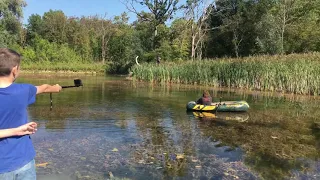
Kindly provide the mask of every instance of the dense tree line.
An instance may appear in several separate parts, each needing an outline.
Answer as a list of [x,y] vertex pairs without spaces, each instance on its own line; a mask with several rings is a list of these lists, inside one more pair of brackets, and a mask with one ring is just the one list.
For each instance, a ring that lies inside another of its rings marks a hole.
[[[100,63],[109,67],[109,72],[116,73],[126,73],[128,68],[134,64],[135,57],[139,56],[139,62],[155,62],[156,57],[160,56],[163,61],[172,61],[197,60],[205,58],[226,57],[239,57],[262,54],[277,54],[300,53],[310,51],[320,51],[320,5],[320,0],[307,1],[303,0],[190,0],[183,1],[173,0],[126,0],[127,9],[137,14],[137,20],[132,23],[128,23],[129,18],[126,12],[109,19],[102,15],[87,17],[68,17],[61,11],[50,10],[42,15],[34,14],[30,16],[26,25],[20,23],[23,16],[22,8],[27,5],[24,0],[2,0],[0,4],[0,46],[15,48],[23,54],[25,61],[29,63],[46,61],[51,62]],[[137,6],[145,6],[147,11],[137,12]],[[182,16],[173,18],[176,12],[181,12]],[[171,19],[171,24],[165,23]]]

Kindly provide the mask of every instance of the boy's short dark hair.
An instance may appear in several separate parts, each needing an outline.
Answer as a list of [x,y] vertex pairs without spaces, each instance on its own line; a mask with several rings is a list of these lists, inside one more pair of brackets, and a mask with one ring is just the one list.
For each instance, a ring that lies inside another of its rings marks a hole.
[[0,77],[7,76],[9,76],[11,72],[13,67],[18,66],[19,66],[21,58],[21,55],[15,51],[7,48],[0,48]]

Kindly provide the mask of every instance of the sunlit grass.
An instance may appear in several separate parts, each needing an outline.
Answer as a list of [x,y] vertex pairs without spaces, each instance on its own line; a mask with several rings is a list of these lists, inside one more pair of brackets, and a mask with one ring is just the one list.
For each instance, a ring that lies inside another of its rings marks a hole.
[[283,56],[253,56],[240,59],[223,59],[196,61],[190,61],[178,64],[176,63],[164,63],[160,65],[154,64],[144,64],[132,67],[133,76],[135,80],[154,82],[179,83],[207,85],[217,87],[227,87],[266,91],[276,91],[299,94],[308,94],[319,95],[320,80],[319,76],[320,72],[320,53],[309,53],[307,54],[295,54]]
[[73,72],[89,72],[104,73],[106,69],[106,66],[101,64],[102,63],[88,63],[90,62],[84,63],[79,62],[61,63],[55,63],[47,62],[43,61],[45,62],[30,63],[26,63],[22,62],[22,71],[30,71],[34,72],[39,71],[61,71],[68,72],[66,71]]

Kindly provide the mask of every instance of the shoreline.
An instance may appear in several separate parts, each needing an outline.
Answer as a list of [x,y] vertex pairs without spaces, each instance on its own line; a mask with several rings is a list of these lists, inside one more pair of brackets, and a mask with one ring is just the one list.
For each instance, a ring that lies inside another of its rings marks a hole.
[[[142,85],[148,85],[152,84],[154,86],[165,86],[168,88],[176,87],[177,88],[190,89],[207,90],[211,91],[218,92],[220,91],[233,93],[238,94],[242,94],[251,95],[257,98],[259,98],[259,96],[268,97],[272,97],[283,98],[292,100],[297,101],[301,101],[316,100],[316,99],[320,100],[320,96],[316,95],[304,94],[298,94],[281,91],[268,91],[249,89],[240,88],[232,87],[216,87],[208,85],[194,84],[176,83],[170,82],[172,83],[166,82],[151,82],[134,79],[132,80],[128,80],[130,81],[138,83]],[[218,98],[220,97],[216,97],[214,98]]]
[[105,73],[106,72],[89,71],[65,71],[57,70],[59,71],[45,70],[21,70],[21,74],[47,74],[64,75],[78,74],[83,75],[90,75],[94,76],[99,75],[104,75]]
[[164,63],[160,65],[148,64],[141,66],[134,65],[131,70],[133,73],[133,79],[138,80],[153,82],[201,85],[219,87],[223,87],[271,92],[290,94],[292,93],[296,94],[311,95],[316,96],[320,95],[320,80],[318,74],[320,74],[320,67],[319,63],[320,59],[319,53],[313,54],[295,54],[276,57],[272,56],[264,57],[266,56],[248,57],[235,61],[231,58],[227,59],[196,61],[191,61],[180,63]]
[[[171,82],[151,82],[137,79],[134,77],[126,75],[120,74],[111,74],[110,76],[124,77],[123,78],[123,80],[141,84],[142,85],[149,85],[151,84],[157,86],[165,86],[169,87],[174,86],[176,87],[181,86],[182,88],[189,89],[189,88],[196,89],[202,89],[200,90],[206,89],[212,91],[226,91],[236,93],[242,93],[249,94],[255,96],[265,96],[282,97],[292,99],[292,98],[297,100],[300,99],[306,100],[307,99],[320,99],[320,96],[316,95],[304,94],[298,94],[282,91],[266,91],[253,89],[249,89],[232,87],[216,87],[208,85],[198,84],[197,83],[191,84]],[[41,74],[46,75],[65,76],[74,75],[95,76],[105,76],[105,73],[93,71],[59,71],[39,70],[21,70],[21,74],[30,75]]]

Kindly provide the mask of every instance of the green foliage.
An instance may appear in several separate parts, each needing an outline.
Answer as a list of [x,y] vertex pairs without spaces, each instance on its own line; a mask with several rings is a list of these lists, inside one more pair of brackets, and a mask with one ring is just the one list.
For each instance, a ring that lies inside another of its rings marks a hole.
[[[27,60],[35,62],[47,61],[52,62],[83,62],[83,61],[80,56],[76,54],[73,50],[69,48],[66,44],[60,45],[56,43],[51,43],[47,40],[38,37],[34,39],[33,44],[34,44],[33,48],[35,52],[36,56],[35,58],[31,59],[27,59]],[[24,56],[23,52],[22,53]]]
[[31,43],[31,42],[37,35],[41,35],[42,34],[43,26],[43,21],[41,16],[37,14],[33,14],[29,17],[28,21],[27,30],[27,35],[26,39],[27,43]]
[[173,57],[174,60],[188,59],[188,58],[190,55],[191,43],[190,39],[191,35],[191,29],[188,28],[187,23],[188,23],[186,20],[182,19],[177,19],[173,21],[171,27],[171,34],[170,34],[172,45],[171,45]]
[[231,57],[242,56],[247,56],[257,54],[282,54],[297,53],[315,51],[319,51],[318,41],[319,29],[319,0],[312,1],[294,0],[279,1],[261,0],[257,1],[253,0],[241,0],[237,1],[229,0],[218,0],[214,9],[211,14],[211,18],[208,22],[210,27],[213,28],[207,41],[207,47],[215,47],[205,50],[206,57],[222,57],[227,56]]
[[277,29],[275,21],[275,17],[270,14],[264,14],[261,21],[259,22],[258,23],[256,28],[259,33],[258,37],[257,35],[256,41],[258,48],[258,52],[261,53],[272,54],[276,54],[281,53],[281,47],[280,34],[278,29]]
[[155,26],[162,24],[164,24],[168,19],[172,18],[174,12],[178,9],[177,5],[179,1],[180,0],[166,0],[168,1],[156,0],[152,1],[146,0],[138,0],[139,4],[146,6],[150,10],[153,15],[154,21]]
[[120,24],[121,25],[118,25],[122,28],[118,28],[116,32],[109,42],[110,44],[109,49],[110,59],[112,63],[110,65],[109,73],[128,73],[128,70],[132,65],[134,63],[135,55],[139,54],[139,42],[135,35],[134,29],[133,29],[129,26],[124,24]]
[[[81,69],[84,70],[89,69],[94,70],[94,68],[90,68],[90,66],[95,67],[97,66],[89,61],[81,58],[81,56],[77,55],[75,51],[69,48],[66,44],[60,45],[56,43],[51,43],[47,40],[41,38],[37,36],[33,42],[33,46],[28,46],[22,49],[18,46],[12,47],[22,54],[24,64],[27,68],[24,69],[30,69],[30,67],[36,67],[36,69],[41,70],[47,69],[52,70],[70,70],[72,71]],[[76,66],[70,66],[76,64]],[[99,71],[102,68],[98,68]],[[102,66],[101,64],[98,66]]]
[[[165,0],[167,1],[159,0],[150,1],[148,0],[132,0],[132,2],[136,2],[137,6],[139,4],[148,8],[150,12],[151,13],[147,13],[143,11],[139,13],[140,12],[135,12],[140,19],[139,20],[144,22],[148,22],[149,23],[152,30],[152,44],[151,49],[154,50],[160,46],[160,42],[159,37],[162,38],[160,37],[162,36],[158,35],[158,31],[159,25],[164,25],[168,19],[172,19],[175,12],[179,9],[178,4],[179,0]],[[133,5],[133,3],[131,3],[132,9],[136,9]]]
[[[162,62],[180,62],[190,59],[192,48],[192,39],[198,43],[199,39],[205,39],[204,44],[200,43],[196,51],[204,58],[229,57],[242,57],[260,54],[267,54],[274,55],[278,54],[303,53],[313,51],[320,51],[320,28],[319,24],[320,0],[311,1],[293,0],[283,1],[257,0],[215,0],[215,6],[205,6],[213,9],[205,9],[197,3],[205,3],[197,0],[187,1],[184,6],[187,10],[182,18],[173,19],[169,25],[166,23],[180,7],[178,7],[178,0],[162,1],[149,1],[143,0],[137,1],[140,5],[148,7],[149,12],[136,12],[138,16],[136,21],[129,25],[129,16],[125,12],[111,20],[98,16],[89,17],[67,17],[62,11],[52,10],[45,12],[43,16],[34,14],[29,17],[28,24],[23,28],[21,24],[22,8],[27,4],[22,0],[2,0],[0,4],[0,47],[14,47],[24,54],[26,62],[77,63],[98,63],[107,64],[107,72],[112,73],[127,73],[129,68],[135,63],[135,59],[138,55],[140,63],[149,62],[154,63],[159,55]],[[207,34],[197,34],[200,36],[193,36],[191,25],[200,26]],[[201,21],[201,17],[190,12],[211,12],[208,19]]]
[[55,11],[51,10],[48,12],[44,13],[43,18],[43,37],[51,42],[55,42],[60,44],[63,43],[67,42],[66,37],[66,30],[67,18],[62,11]]
[[106,65],[98,64],[99,63],[94,64],[86,62],[86,63],[75,62],[61,63],[62,62],[54,63],[46,61],[38,62],[31,62],[33,63],[22,61],[22,69],[23,71],[34,72],[45,71],[60,72],[58,71],[65,72],[75,72],[94,73],[92,72],[103,74],[101,73],[105,73],[105,69],[107,69]]
[[191,62],[186,62],[181,64],[171,63],[164,63],[160,65],[152,64],[144,64],[141,66],[134,66],[132,70],[135,79],[154,82],[160,82],[193,84],[208,85],[218,87],[229,87],[268,91],[273,91],[290,92],[298,94],[311,94],[316,95],[320,94],[320,80],[318,76],[320,69],[319,63],[320,55],[319,53],[315,53],[311,54],[307,54],[282,56],[257,56],[240,59],[232,59],[210,60]]
[[5,47],[9,46],[15,43],[15,41],[18,41],[19,34],[21,29],[21,24],[19,20],[22,16],[22,8],[26,5],[24,1],[22,0],[2,0],[0,3],[0,46]]
[[0,47],[7,47],[15,43],[17,39],[17,36],[11,34],[7,31],[6,30],[2,30],[1,32],[0,30]]

